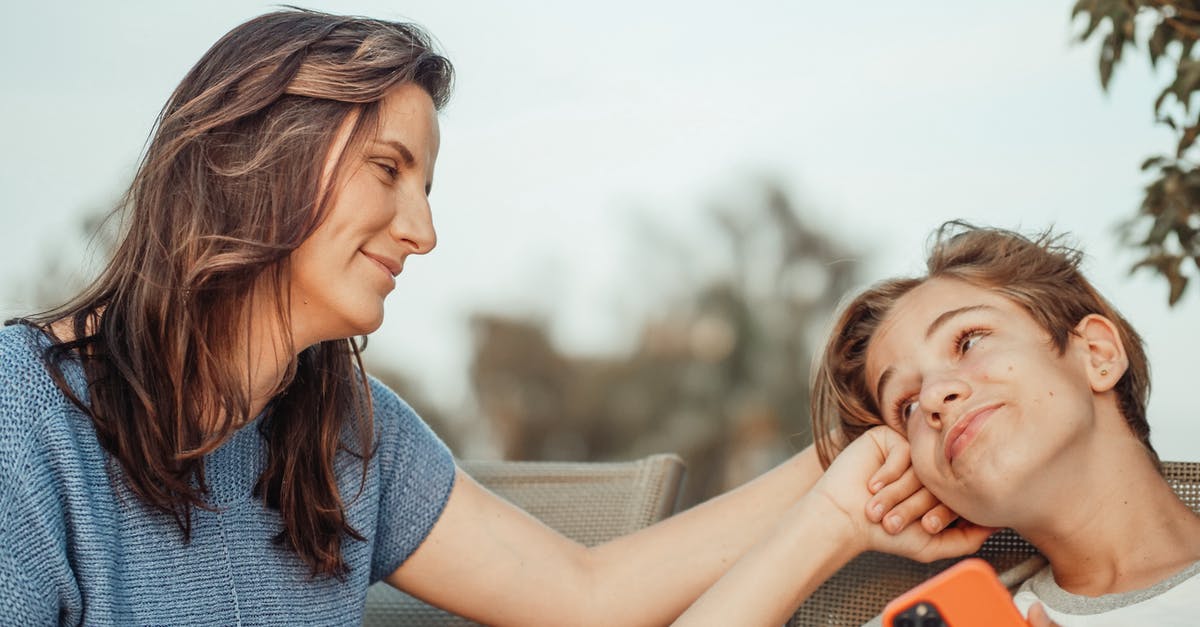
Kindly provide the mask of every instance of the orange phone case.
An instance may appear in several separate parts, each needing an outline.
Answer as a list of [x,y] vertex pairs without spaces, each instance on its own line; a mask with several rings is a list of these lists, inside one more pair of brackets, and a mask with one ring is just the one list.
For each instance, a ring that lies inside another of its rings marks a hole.
[[991,566],[982,559],[968,558],[917,586],[888,603],[883,614],[883,626],[888,627],[932,627],[944,625],[950,627],[1029,627],[1013,603],[1011,595],[1000,582]]

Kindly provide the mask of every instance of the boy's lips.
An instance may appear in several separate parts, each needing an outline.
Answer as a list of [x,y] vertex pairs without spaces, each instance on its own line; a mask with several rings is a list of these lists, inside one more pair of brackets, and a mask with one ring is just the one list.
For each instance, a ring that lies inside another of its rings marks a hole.
[[1003,405],[1002,403],[992,403],[972,410],[963,415],[953,426],[947,434],[944,447],[947,462],[952,462],[970,443],[986,421],[993,413]]

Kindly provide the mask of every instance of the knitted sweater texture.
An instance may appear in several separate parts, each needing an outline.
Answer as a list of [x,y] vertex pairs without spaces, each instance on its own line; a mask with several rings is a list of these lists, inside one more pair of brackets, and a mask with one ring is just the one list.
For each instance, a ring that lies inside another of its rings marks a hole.
[[[249,625],[272,624],[305,625],[361,624],[367,587],[400,566],[422,542],[442,512],[454,481],[455,467],[449,451],[404,402],[379,382],[371,379],[378,453],[371,459],[366,482],[359,495],[361,464],[354,458],[338,459],[339,485],[350,523],[366,540],[343,539],[343,556],[351,570],[345,580],[329,577],[310,578],[309,569],[294,553],[271,542],[282,527],[280,515],[250,493],[267,460],[258,420],[238,430],[231,439],[204,460],[213,511],[194,511],[191,542],[185,543],[173,518],[145,506],[114,473],[115,463],[100,446],[89,418],[72,405],[54,384],[41,359],[41,351],[50,341],[29,326],[0,327],[0,624],[174,625],[191,624]],[[83,369],[73,361],[62,365],[69,386],[87,402]]]

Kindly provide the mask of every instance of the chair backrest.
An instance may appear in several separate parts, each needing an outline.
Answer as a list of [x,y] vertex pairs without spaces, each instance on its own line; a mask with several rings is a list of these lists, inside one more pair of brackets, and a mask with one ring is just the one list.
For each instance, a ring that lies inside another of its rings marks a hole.
[[[787,625],[808,627],[816,625],[843,626],[860,626],[879,615],[887,602],[958,561],[954,559],[925,564],[890,555],[871,552],[859,556],[844,567],[815,591],[793,616]],[[992,564],[1004,584],[1013,589],[1044,565],[1045,561],[1033,546],[1011,530],[1004,530],[992,536],[975,556],[980,557]],[[1195,511],[1200,512],[1200,462],[1164,462],[1164,477],[1184,502]]]
[[[660,454],[629,462],[539,462],[461,461],[460,467],[490,490],[525,510],[559,532],[587,546],[592,546],[643,528],[674,513],[677,507],[685,470],[683,461],[676,455]],[[369,589],[363,623],[365,627],[392,625],[476,625],[470,621],[439,610],[380,582]]]

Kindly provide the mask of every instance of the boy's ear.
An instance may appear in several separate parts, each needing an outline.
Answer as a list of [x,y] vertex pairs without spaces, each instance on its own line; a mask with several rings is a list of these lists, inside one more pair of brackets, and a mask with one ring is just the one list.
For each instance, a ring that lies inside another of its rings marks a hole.
[[1075,328],[1075,335],[1082,340],[1086,356],[1085,368],[1093,392],[1105,392],[1112,389],[1123,375],[1128,367],[1128,360],[1123,342],[1119,331],[1114,323],[1104,316],[1097,314],[1089,314],[1082,319]]

